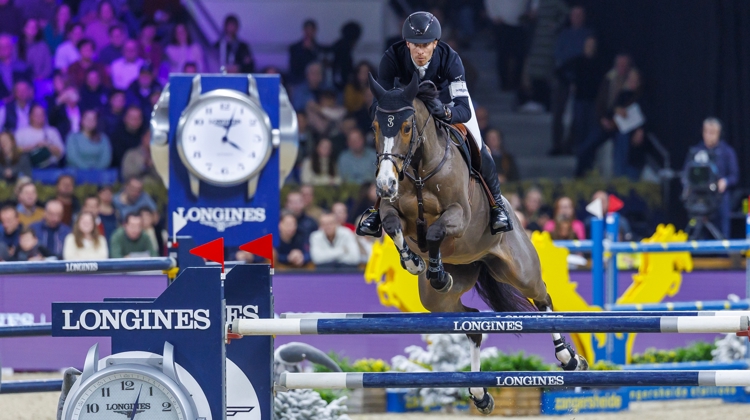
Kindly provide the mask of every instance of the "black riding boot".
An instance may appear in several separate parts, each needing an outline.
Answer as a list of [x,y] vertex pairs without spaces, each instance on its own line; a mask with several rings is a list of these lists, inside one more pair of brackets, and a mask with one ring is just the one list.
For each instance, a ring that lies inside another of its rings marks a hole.
[[380,200],[379,197],[375,207],[370,207],[364,212],[356,229],[356,234],[360,236],[365,236],[382,237],[382,225],[379,213],[378,205]]
[[513,230],[512,222],[505,207],[500,188],[500,184],[492,155],[487,147],[484,144],[481,151],[482,163],[482,175],[494,198],[495,204],[491,209],[490,219],[491,231],[492,235],[502,232],[507,232]]

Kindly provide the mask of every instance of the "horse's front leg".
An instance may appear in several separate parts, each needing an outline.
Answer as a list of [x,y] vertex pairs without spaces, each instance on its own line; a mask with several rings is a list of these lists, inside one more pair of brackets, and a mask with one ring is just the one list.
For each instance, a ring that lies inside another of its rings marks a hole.
[[[494,410],[494,398],[488,393],[486,388],[477,387],[469,388],[471,399],[480,413],[488,415]],[[482,339],[482,334],[466,334],[470,341],[471,351],[471,372],[479,372],[481,368],[480,351]],[[473,311],[477,311],[475,308]]]
[[417,254],[410,250],[403,232],[402,223],[397,211],[393,207],[389,207],[383,210],[383,228],[393,241],[399,252],[401,265],[403,268],[413,275],[421,275],[426,269],[426,265],[423,259]]
[[432,287],[439,293],[448,293],[453,285],[452,276],[444,270],[440,250],[441,245],[446,236],[453,236],[462,231],[465,226],[463,207],[455,203],[449,206],[435,222],[430,225],[426,232],[426,236],[429,258],[427,277]]

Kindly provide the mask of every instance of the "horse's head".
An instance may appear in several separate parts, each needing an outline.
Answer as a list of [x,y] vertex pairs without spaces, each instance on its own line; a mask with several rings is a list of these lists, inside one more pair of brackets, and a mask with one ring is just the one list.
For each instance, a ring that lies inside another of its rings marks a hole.
[[394,200],[398,195],[398,184],[404,175],[404,171],[409,164],[416,149],[416,144],[417,139],[415,121],[415,110],[413,102],[418,92],[418,75],[414,76],[409,84],[403,88],[396,88],[386,91],[370,74],[370,88],[378,103],[375,120],[373,124],[375,135],[378,160],[376,187],[378,195],[385,199]]

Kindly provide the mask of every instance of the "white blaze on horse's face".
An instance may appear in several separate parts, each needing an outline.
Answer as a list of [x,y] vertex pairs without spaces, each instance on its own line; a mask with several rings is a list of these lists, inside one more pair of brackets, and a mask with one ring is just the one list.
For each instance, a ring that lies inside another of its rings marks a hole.
[[[380,163],[376,181],[376,185],[377,193],[381,198],[391,200],[395,199],[398,193],[398,183],[397,170],[393,162],[389,159],[383,159]],[[383,137],[383,154],[392,154],[395,141],[395,137]]]

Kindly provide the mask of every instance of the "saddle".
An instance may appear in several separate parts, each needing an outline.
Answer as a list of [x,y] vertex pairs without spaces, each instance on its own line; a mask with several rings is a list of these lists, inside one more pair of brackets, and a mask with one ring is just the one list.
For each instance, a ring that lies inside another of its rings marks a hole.
[[476,141],[463,123],[457,123],[452,125],[446,125],[448,133],[450,138],[460,151],[463,158],[472,176],[477,177],[481,175],[481,163],[482,165],[481,153],[477,146]]

